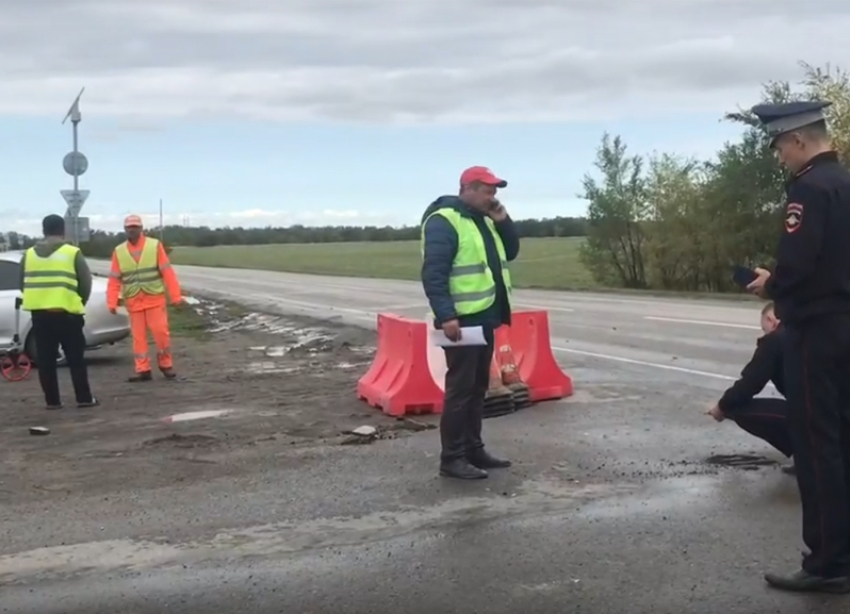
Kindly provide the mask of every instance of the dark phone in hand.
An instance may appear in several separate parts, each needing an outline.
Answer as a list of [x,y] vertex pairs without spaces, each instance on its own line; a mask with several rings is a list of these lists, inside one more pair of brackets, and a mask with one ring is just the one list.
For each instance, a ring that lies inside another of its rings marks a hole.
[[754,270],[743,266],[735,266],[733,269],[732,280],[740,287],[744,288],[754,281],[758,276]]

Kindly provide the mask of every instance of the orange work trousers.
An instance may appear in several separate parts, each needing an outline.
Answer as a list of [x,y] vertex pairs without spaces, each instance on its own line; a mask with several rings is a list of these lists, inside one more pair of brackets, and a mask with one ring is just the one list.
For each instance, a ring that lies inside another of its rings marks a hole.
[[133,344],[133,349],[136,373],[151,372],[151,364],[148,354],[148,344],[147,333],[150,329],[157,350],[157,361],[159,369],[169,369],[173,367],[170,345],[170,333],[168,323],[167,306],[163,305],[129,312],[130,321]]

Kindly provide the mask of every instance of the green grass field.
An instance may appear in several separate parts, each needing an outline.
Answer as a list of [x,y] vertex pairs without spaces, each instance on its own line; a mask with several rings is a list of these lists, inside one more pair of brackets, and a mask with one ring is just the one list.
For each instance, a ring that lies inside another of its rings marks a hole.
[[[176,264],[217,267],[246,268],[326,275],[419,280],[421,261],[418,241],[395,242],[330,243],[324,244],[289,244],[254,246],[176,247],[171,251],[171,261]],[[579,261],[579,249],[583,238],[540,238],[522,240],[519,258],[510,268],[516,287],[562,289],[591,289],[596,285]]]

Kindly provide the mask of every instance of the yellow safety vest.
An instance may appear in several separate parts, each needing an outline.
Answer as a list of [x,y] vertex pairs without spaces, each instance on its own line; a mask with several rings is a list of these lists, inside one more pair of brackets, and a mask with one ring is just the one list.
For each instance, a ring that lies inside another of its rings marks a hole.
[[63,244],[47,257],[40,257],[33,246],[27,250],[24,262],[24,280],[22,308],[27,311],[48,310],[62,310],[72,314],[84,315],[85,309],[78,291],[78,282],[75,261],[80,248],[67,244]]
[[[142,292],[151,295],[160,295],[165,293],[165,287],[158,264],[158,251],[159,241],[146,236],[144,246],[141,250],[127,241],[116,247],[115,252],[122,284],[122,294],[124,298],[131,298]],[[138,255],[138,261],[133,257]]]
[[[483,238],[475,222],[452,208],[443,208],[431,213],[422,225],[422,252],[424,256],[424,229],[428,219],[435,215],[440,215],[449,221],[456,231],[458,238],[458,248],[452,267],[449,280],[450,293],[454,302],[456,313],[460,316],[483,312],[495,303],[496,295],[496,285],[493,274],[488,264],[486,250]],[[494,239],[501,262],[503,279],[510,305],[512,290],[511,278],[503,243],[492,220],[487,216],[485,222]]]

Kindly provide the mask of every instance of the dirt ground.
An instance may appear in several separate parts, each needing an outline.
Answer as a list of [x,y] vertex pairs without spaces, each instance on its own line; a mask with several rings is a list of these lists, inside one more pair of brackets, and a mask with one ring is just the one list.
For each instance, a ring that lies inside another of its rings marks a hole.
[[[0,501],[26,501],[66,494],[104,493],[129,487],[144,489],[252,472],[251,457],[279,454],[283,450],[364,442],[349,431],[364,425],[378,428],[377,440],[405,436],[434,427],[436,419],[394,420],[356,399],[356,381],[367,370],[374,354],[374,332],[298,318],[285,318],[249,312],[237,307],[203,300],[182,313],[172,313],[173,350],[179,379],[133,384],[126,381],[132,370],[130,340],[89,353],[89,378],[102,406],[84,410],[76,409],[67,369],[60,369],[60,382],[66,406],[62,411],[46,411],[35,371],[24,382],[0,382]],[[168,422],[168,416],[205,411],[224,412],[219,416]],[[38,436],[29,433],[33,426],[48,427],[50,434]],[[294,462],[292,453],[283,462]]]

